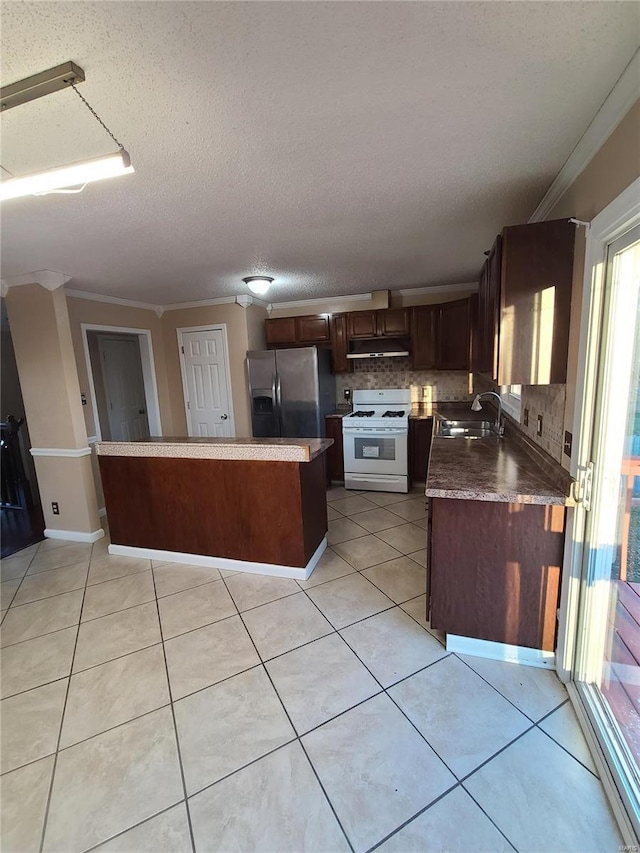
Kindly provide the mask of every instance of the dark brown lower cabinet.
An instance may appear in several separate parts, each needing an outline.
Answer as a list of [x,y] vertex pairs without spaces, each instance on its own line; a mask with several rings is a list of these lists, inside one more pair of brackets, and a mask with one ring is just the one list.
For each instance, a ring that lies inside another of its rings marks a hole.
[[334,440],[334,444],[329,448],[326,454],[328,473],[328,480],[341,482],[344,481],[344,463],[343,448],[342,425],[342,418],[338,417],[325,417],[325,423],[326,437]]
[[430,498],[429,524],[430,610],[431,626],[451,634],[550,651],[555,649],[556,632],[565,526],[565,507],[484,501]]
[[409,423],[409,472],[412,483],[421,483],[426,481],[432,434],[433,418],[410,418]]

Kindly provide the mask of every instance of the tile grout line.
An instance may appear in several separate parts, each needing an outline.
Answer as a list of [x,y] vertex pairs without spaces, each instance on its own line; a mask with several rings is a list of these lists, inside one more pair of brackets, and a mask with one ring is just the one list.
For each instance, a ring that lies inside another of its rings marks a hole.
[[[459,654],[454,652],[454,656],[487,684],[521,714],[534,725],[537,724],[536,720],[531,717],[521,709],[511,700],[506,696],[494,685],[478,672],[465,660]],[[556,711],[558,706],[552,709],[549,713]],[[543,719],[549,714],[545,714],[541,719]],[[564,704],[564,700],[559,704]]]
[[365,853],[372,853],[391,838],[399,833],[403,829],[414,821],[459,787],[461,785],[457,780],[456,783],[444,791],[428,804],[422,808],[403,822],[391,832],[378,841],[373,845],[367,849]]
[[182,758],[173,698],[173,694],[166,655],[165,643],[162,630],[162,625],[155,581],[155,577],[152,570],[152,578],[154,589],[157,619],[162,649],[169,700],[178,760],[187,816],[187,820],[192,850],[195,853],[196,848],[191,816],[188,801],[185,773]]
[[[6,609],[7,614],[9,609],[12,605],[15,598],[24,580],[27,576],[28,571],[39,550],[39,546],[31,557],[26,567],[23,575],[18,586],[15,591]],[[4,621],[4,615],[3,617],[2,621]],[[1,584],[4,581],[0,581]],[[6,579],[9,580],[14,580],[12,579]],[[6,617],[6,613],[4,614]]]
[[[324,796],[343,834],[352,853],[355,853],[353,846],[319,777],[314,766],[309,757],[302,743],[301,738],[278,691],[266,666],[251,634],[247,627],[240,611],[238,611],[242,624],[253,645],[261,665],[277,697],[295,736],[295,739],[299,744],[305,755],[314,775],[316,778]],[[226,579],[222,578],[224,582],[226,587]]]
[[536,726],[542,734],[548,738],[576,761],[596,779],[601,782],[600,777],[566,747],[550,734],[542,728],[539,724],[551,716],[562,707],[569,703],[570,699],[568,699],[550,712],[537,723]]
[[[388,690],[395,686],[403,681],[407,680],[418,673],[413,673],[398,681],[386,688],[382,686],[376,677],[367,666],[365,662],[361,660],[357,653],[348,642],[345,638],[340,635],[344,641],[363,666],[369,671],[371,675],[381,687],[383,692],[400,712],[426,744],[433,752],[451,774],[456,781],[456,785],[452,786],[445,794],[452,790],[459,785],[462,786],[462,783],[480,769],[491,761],[498,755],[518,740],[525,734],[532,729],[536,727],[536,723],[532,722],[532,725],[514,739],[499,750],[493,755],[483,762],[470,773],[467,776],[460,778],[453,771],[446,761],[442,757],[433,746],[428,741],[426,737],[417,727],[404,711],[397,703],[393,697],[389,694]],[[419,672],[421,672],[449,657],[453,653],[449,652],[447,654],[421,669]],[[491,822],[496,828],[506,839],[512,847],[514,846],[489,816],[490,815],[486,815]],[[428,804],[420,813],[428,810],[440,797],[445,795],[443,794],[435,800]],[[358,704],[362,704],[370,699],[375,697],[372,696]],[[398,827],[391,835],[395,834],[402,827]],[[407,822],[407,823],[414,819],[418,816],[416,815]],[[348,711],[353,709],[350,708],[341,713],[345,713]],[[464,789],[471,797],[471,795],[466,788]],[[522,715],[527,719],[530,719],[526,715]],[[375,845],[376,847],[382,841]],[[325,723],[320,724],[325,726]],[[329,720],[324,722],[331,722]],[[380,695],[379,693],[374,695]],[[316,727],[319,728],[320,726]]]
[[[73,671],[73,667],[78,645],[80,630],[80,625],[86,592],[88,577],[88,571],[87,571],[78,618],[76,637],[70,663],[68,679],[60,720],[59,728],[50,781],[43,822],[39,849],[40,853],[43,851],[50,811],[51,803],[57,768],[62,733],[65,719],[67,704],[69,696]],[[92,543],[89,560],[89,565],[90,563],[94,545]]]
[[186,809],[186,800],[181,800],[147,817],[133,825],[113,835],[97,844],[85,849],[82,853],[92,853],[112,841],[156,818],[166,813],[172,809],[184,803]]

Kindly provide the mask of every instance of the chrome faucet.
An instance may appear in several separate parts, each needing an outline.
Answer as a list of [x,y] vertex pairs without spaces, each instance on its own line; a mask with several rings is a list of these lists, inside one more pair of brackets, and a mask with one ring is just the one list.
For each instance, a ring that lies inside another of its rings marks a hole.
[[471,405],[471,409],[476,412],[482,410],[482,406],[480,402],[481,399],[487,396],[492,396],[497,398],[498,404],[498,412],[496,421],[494,425],[495,432],[498,436],[502,436],[504,432],[504,428],[502,424],[502,402],[500,394],[496,392],[484,392],[476,395]]

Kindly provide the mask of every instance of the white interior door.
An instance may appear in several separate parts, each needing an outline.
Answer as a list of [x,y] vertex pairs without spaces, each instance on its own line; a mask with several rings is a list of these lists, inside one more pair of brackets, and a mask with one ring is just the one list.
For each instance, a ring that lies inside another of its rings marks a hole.
[[181,343],[186,399],[188,432],[190,436],[207,437],[230,437],[234,435],[230,390],[228,386],[227,354],[224,335],[222,329],[207,329],[195,331],[186,331],[181,333]]
[[116,337],[100,335],[98,341],[107,407],[111,440],[122,441],[141,439],[149,436],[149,430],[139,346],[137,338]]

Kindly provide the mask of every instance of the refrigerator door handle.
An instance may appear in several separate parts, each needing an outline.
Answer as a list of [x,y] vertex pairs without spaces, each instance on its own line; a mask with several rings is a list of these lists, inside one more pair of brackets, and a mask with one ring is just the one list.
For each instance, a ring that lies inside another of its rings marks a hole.
[[282,436],[282,431],[284,426],[284,422],[282,406],[281,385],[279,374],[274,374],[273,381],[275,403],[276,403],[277,414],[280,426],[280,433]]

